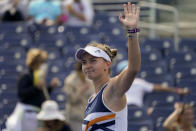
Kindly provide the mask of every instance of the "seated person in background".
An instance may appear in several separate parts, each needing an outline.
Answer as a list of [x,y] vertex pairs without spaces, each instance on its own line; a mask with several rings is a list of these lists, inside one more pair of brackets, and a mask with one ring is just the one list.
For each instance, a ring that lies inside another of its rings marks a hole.
[[194,126],[194,119],[195,121],[194,114],[194,109],[193,105],[180,103],[175,103],[174,107],[175,109],[173,113],[169,115],[165,121],[164,120],[163,127],[164,127],[166,131],[196,131],[196,128]]
[[6,10],[10,9],[12,6],[12,0],[0,0],[0,17],[2,17],[2,16]]
[[67,98],[66,101],[66,109],[65,111],[67,120],[70,124],[71,128],[75,131],[81,131],[84,114],[85,109],[88,102],[89,97],[93,94],[94,90],[94,86],[91,80],[87,79],[84,74],[82,70],[82,64],[78,62],[76,62],[75,65],[75,70],[73,71],[65,78],[63,90],[65,93]]
[[21,12],[22,13],[25,20],[28,20],[29,14],[28,9],[30,1],[33,1],[31,0],[15,0],[13,1],[18,1],[18,3],[17,7]]
[[40,127],[38,127],[37,131],[71,131],[70,127],[69,127],[68,123],[65,122],[65,118],[63,114],[62,115],[58,108],[58,104],[54,101],[50,100],[45,101],[42,105],[42,107],[40,112],[37,116],[37,118],[40,122]]
[[40,24],[49,25],[54,25],[59,23],[60,21],[60,17],[62,12],[61,7],[61,2],[57,0],[32,0],[29,5],[29,14],[31,18],[32,16],[32,21],[33,19],[36,23]]
[[11,2],[10,0],[11,6],[12,7],[10,7],[3,13],[2,17],[2,21],[7,21],[11,22],[20,21],[24,21],[24,17],[22,13],[19,9],[18,7],[19,1],[20,0],[12,0]]
[[[143,107],[143,100],[144,96],[146,93],[157,92],[171,92],[176,93],[180,95],[183,95],[189,93],[189,90],[186,88],[182,88],[166,87],[159,84],[152,83],[140,78],[135,78],[131,87],[127,92],[126,94],[127,100],[127,104],[129,105],[133,105],[139,107]],[[121,61],[117,66],[117,72],[119,72],[128,66],[128,61],[124,60],[126,61]]]
[[64,8],[64,12],[65,10],[68,14],[68,20],[66,24],[70,26],[91,26],[92,22],[93,22],[94,12],[91,1],[89,0],[65,0],[64,5],[63,3]]

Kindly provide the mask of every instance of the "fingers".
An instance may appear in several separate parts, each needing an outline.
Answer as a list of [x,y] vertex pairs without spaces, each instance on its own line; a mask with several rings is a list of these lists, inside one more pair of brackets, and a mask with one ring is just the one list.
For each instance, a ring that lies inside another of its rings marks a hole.
[[132,9],[131,4],[132,3],[128,2],[128,13],[132,13]]
[[137,6],[136,16],[140,17],[139,16],[140,12],[140,8],[138,7]]
[[119,18],[120,22],[124,21],[123,20],[122,13],[120,13]]
[[119,18],[120,21],[122,18],[122,13],[120,13]]
[[131,9],[132,9],[132,13],[135,14],[136,10],[135,8],[135,4],[132,4]]
[[122,5],[124,6],[124,12],[125,16],[129,14],[129,13],[134,14],[138,16],[139,16],[140,12],[140,8],[138,7],[137,6],[137,10],[135,4],[131,4],[129,1],[127,6],[127,4]]
[[122,5],[124,6],[124,15],[127,16],[128,14],[127,5],[126,4]]

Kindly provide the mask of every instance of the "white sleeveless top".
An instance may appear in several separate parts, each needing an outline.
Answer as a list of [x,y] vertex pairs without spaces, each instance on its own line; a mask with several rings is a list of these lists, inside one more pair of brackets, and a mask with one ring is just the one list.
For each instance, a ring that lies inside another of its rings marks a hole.
[[82,126],[82,131],[127,131],[127,106],[122,110],[118,112],[114,112],[109,109],[104,103],[103,98],[103,92],[107,84],[103,86],[103,87],[96,96],[93,100],[90,99],[86,108],[84,119]]

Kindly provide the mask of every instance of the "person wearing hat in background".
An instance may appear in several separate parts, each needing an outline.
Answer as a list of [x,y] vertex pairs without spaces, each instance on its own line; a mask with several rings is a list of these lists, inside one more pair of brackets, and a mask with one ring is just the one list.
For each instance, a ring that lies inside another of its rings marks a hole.
[[[7,130],[10,131],[33,131],[37,128],[38,122],[36,118],[37,113],[40,111],[41,105],[49,96],[48,95],[48,91],[49,93],[60,84],[58,78],[54,78],[52,79],[48,88],[46,88],[46,84],[45,80],[47,68],[47,66],[45,63],[47,59],[47,52],[43,50],[36,48],[34,48],[29,50],[27,54],[26,61],[27,70],[24,71],[20,76],[17,82],[17,93],[19,101],[16,106],[14,111],[8,119],[6,123]],[[42,74],[40,77],[40,72],[42,72]]]
[[41,121],[40,127],[38,127],[36,131],[71,131],[71,130],[68,124],[65,120],[66,120],[63,114],[62,115],[58,108],[58,104],[54,101],[52,100],[49,100],[45,101],[42,105],[42,106],[41,110],[37,116],[37,118],[40,122]]
[[[126,92],[127,102],[128,106],[129,105],[140,107],[143,107],[143,100],[144,96],[146,93],[157,92],[170,92],[175,93],[179,95],[184,95],[189,93],[189,90],[186,88],[176,88],[168,86],[163,86],[159,84],[155,83],[157,84],[147,81],[144,79],[137,77],[136,77],[133,82],[130,89]],[[116,71],[119,72],[120,72],[128,66],[128,61],[126,60],[122,60],[124,61],[119,62],[116,68]],[[151,112],[149,109],[149,113]],[[151,109],[153,108],[148,108]]]

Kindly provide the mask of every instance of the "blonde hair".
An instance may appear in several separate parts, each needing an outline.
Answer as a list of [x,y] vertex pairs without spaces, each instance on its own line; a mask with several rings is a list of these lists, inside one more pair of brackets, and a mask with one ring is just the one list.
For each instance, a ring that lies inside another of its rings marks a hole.
[[183,114],[186,109],[194,109],[194,108],[193,104],[184,104],[183,107],[181,114]]
[[192,104],[183,104],[183,108],[182,111],[179,116],[177,120],[177,122],[180,122],[181,118],[181,117],[184,113],[186,110],[190,109],[194,110],[194,105]]
[[97,47],[101,49],[106,52],[109,57],[110,57],[111,61],[113,61],[117,54],[117,49],[113,49],[109,46],[105,44],[97,43],[90,43],[86,46],[92,46]]
[[27,67],[31,69],[33,69],[41,62],[42,62],[46,61],[47,57],[48,56],[46,51],[36,48],[32,48],[34,49],[30,49],[27,54],[26,63]]

